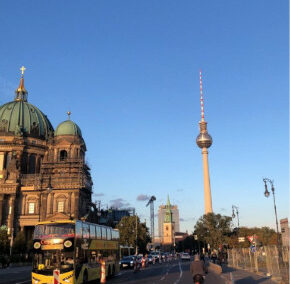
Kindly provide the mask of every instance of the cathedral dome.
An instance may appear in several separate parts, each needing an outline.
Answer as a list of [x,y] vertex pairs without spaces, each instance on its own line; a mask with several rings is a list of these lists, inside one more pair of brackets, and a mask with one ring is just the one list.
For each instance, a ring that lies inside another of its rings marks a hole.
[[23,101],[13,101],[0,106],[0,133],[3,132],[13,135],[26,136],[31,136],[44,139],[47,138],[50,133],[53,133],[53,128],[50,122],[46,116],[39,109],[33,105],[27,102]]
[[16,93],[15,100],[0,106],[0,136],[2,131],[5,135],[30,136],[42,139],[47,139],[49,135],[53,134],[53,127],[48,119],[38,108],[31,104],[27,102],[27,92],[24,86],[24,80],[22,75],[19,87],[15,92]]
[[55,136],[68,135],[77,136],[82,137],[81,129],[79,127],[76,123],[70,120],[66,120],[58,125],[55,131]]

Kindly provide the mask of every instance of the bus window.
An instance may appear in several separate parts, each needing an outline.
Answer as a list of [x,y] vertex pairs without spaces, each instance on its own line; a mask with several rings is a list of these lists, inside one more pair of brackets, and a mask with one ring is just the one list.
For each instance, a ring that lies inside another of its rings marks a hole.
[[101,227],[102,233],[102,239],[105,240],[106,240],[107,236],[106,235],[106,228],[105,227]]
[[102,239],[101,231],[101,227],[97,225],[95,228],[96,228],[96,238],[98,239]]
[[82,235],[84,237],[82,238],[89,239],[89,225],[84,223],[82,224],[83,226],[82,225],[83,233]]
[[76,237],[78,238],[82,238],[82,223],[78,221],[76,223]]
[[119,239],[120,238],[120,234],[119,231],[116,231],[116,239]]
[[90,239],[95,239],[96,238],[95,231],[95,226],[94,225],[90,225]]
[[111,232],[111,228],[107,228],[107,240],[111,240],[112,239]]

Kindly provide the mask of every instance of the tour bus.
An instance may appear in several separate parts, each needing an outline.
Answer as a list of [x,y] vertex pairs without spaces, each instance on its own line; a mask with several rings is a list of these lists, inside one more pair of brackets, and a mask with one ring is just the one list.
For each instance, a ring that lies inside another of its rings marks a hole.
[[[33,251],[34,255],[33,259],[32,284],[67,283],[79,284],[88,282],[94,280],[100,279],[101,269],[101,261],[105,261],[106,277],[110,277],[119,272],[119,231],[112,228],[78,220],[70,221],[51,221],[41,222],[36,225],[33,238]],[[56,278],[58,282],[54,282]]]

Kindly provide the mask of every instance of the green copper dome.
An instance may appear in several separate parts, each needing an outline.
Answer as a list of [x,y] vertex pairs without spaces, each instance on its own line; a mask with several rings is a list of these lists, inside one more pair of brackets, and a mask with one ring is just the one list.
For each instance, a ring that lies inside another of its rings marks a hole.
[[30,136],[42,139],[47,139],[49,135],[53,134],[53,128],[50,122],[46,116],[39,109],[33,105],[27,102],[27,92],[24,87],[24,80],[22,76],[20,84],[16,92],[15,100],[0,106],[0,134],[8,135],[25,136]]
[[68,135],[70,135],[82,137],[81,129],[79,127],[76,123],[70,120],[66,120],[58,125],[55,131],[55,136]]

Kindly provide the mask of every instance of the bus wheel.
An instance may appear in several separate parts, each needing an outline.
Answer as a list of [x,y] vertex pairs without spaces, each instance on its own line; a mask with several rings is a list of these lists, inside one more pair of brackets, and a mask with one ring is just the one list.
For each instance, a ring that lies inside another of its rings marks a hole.
[[88,282],[88,275],[87,270],[85,270],[83,276],[83,284],[87,284]]

